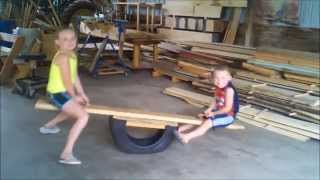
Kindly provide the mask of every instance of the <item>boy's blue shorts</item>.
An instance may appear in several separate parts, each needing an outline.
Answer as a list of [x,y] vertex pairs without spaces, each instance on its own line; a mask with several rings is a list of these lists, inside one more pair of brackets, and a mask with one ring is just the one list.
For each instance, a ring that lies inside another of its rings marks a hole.
[[209,117],[208,120],[209,118],[212,122],[213,123],[213,127],[225,127],[233,123],[234,121],[234,117],[227,114],[221,114],[217,115],[213,117]]
[[68,102],[71,98],[71,96],[66,93],[68,92],[63,92],[59,93],[49,94],[50,99],[53,104],[60,109],[62,109],[63,105]]

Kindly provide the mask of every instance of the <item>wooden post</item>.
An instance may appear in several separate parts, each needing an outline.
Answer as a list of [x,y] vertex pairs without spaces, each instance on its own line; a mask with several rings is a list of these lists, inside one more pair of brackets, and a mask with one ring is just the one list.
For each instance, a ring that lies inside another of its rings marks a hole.
[[116,15],[115,19],[118,19],[117,12],[117,10],[118,4],[115,4],[115,17]]
[[146,20],[146,31],[149,32],[149,6],[147,7]]
[[159,61],[158,60],[160,49],[158,46],[158,44],[153,44],[153,53],[154,57],[153,55],[153,61],[155,62]]
[[152,10],[151,15],[151,32],[154,32],[154,12],[155,14],[154,8],[155,8],[153,5],[151,12]]
[[128,4],[126,4],[125,7],[124,19],[127,20],[127,14],[128,8]]
[[248,13],[247,16],[247,29],[245,35],[245,46],[250,46],[250,48],[253,44],[252,39],[253,32],[252,34],[253,26],[253,20],[254,6],[254,2],[252,1],[247,2],[250,4],[248,4],[247,13]]
[[137,20],[136,25],[137,26],[136,29],[138,31],[139,31],[140,21],[140,4],[137,4],[137,9],[136,14],[137,12],[137,17],[136,22]]
[[134,69],[138,69],[140,66],[140,61],[141,45],[139,44],[134,44],[134,52],[133,52],[134,54],[133,59],[132,66]]
[[174,14],[173,13],[172,20],[173,22],[171,24],[171,30],[175,29],[174,28],[174,24],[176,24],[176,18]]
[[164,25],[163,24],[163,11],[161,7],[160,12],[160,26]]
[[123,32],[120,34],[119,43],[119,49],[118,54],[120,59],[124,58],[123,57],[123,50],[125,38],[125,36],[124,38],[125,32]]
[[62,24],[59,17],[56,12],[52,3],[51,0],[48,0],[50,7],[51,8],[55,18],[56,18],[56,20],[59,26],[62,26]]

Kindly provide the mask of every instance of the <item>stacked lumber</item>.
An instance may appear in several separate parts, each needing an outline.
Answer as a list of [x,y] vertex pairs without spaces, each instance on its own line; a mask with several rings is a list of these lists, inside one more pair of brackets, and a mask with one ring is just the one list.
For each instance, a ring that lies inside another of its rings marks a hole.
[[[249,48],[242,46],[230,45],[222,43],[213,43],[191,42],[182,42],[180,41],[176,43],[185,47],[185,49],[181,49],[177,52],[178,51],[174,51],[179,54],[177,58],[179,60],[192,62],[197,62],[201,65],[204,66],[222,64],[227,64],[234,67],[241,67],[242,62],[246,62],[254,57],[254,53],[255,49],[253,48]],[[191,50],[184,50],[189,49]]]
[[195,81],[198,79],[203,77],[203,75],[211,71],[217,65],[221,64],[225,64],[235,68],[241,68],[241,64],[252,58],[254,53],[254,49],[237,46],[228,45],[220,43],[210,44],[203,43],[181,42],[179,46],[172,43],[160,43],[159,47],[161,48],[160,55],[160,60],[156,62],[153,62],[154,70],[153,76],[157,77],[163,74],[173,77],[174,81],[178,79],[186,81]]
[[260,68],[269,69],[267,70],[280,73],[285,79],[296,82],[311,85],[315,85],[319,86],[320,82],[319,79],[320,75],[319,71],[320,65],[319,58],[319,54],[307,52],[287,50],[270,48],[259,48],[255,54],[255,59],[248,63],[252,66]]
[[[217,43],[178,42],[179,46],[168,43],[164,43],[159,46],[162,50],[163,55],[170,51],[171,60],[162,59],[158,62],[154,62],[154,78],[163,75],[171,76],[174,83],[180,80],[192,82],[193,87],[199,90],[204,94],[210,94],[214,93],[213,84],[209,79],[209,73],[214,70],[215,65],[220,64],[226,64],[232,67],[231,72],[234,77],[234,84],[238,91],[242,103],[249,104],[260,108],[269,110],[289,117],[316,124],[320,124],[319,110],[320,106],[319,97],[320,93],[318,85],[307,85],[302,83],[294,82],[279,78],[278,72],[267,69],[265,76],[242,70],[239,66],[239,62],[250,65],[252,65],[248,63],[255,54],[255,49],[232,45]],[[202,103],[196,102],[192,103],[200,107]],[[208,52],[213,53],[208,56]]]
[[319,59],[319,55],[320,54],[301,51],[297,51],[287,50],[275,48],[262,48],[264,47],[260,48],[256,51],[255,55],[257,59],[265,60],[271,62],[275,62],[280,63],[287,64],[304,67],[316,68],[320,68]]
[[[320,111],[320,104],[319,97],[311,94],[307,92],[305,93],[297,92],[293,90],[285,89],[281,87],[270,85],[266,83],[256,82],[242,79],[238,79],[236,75],[233,82],[240,96],[241,103],[249,104],[254,105],[258,107],[270,110],[284,115],[313,123],[320,124],[320,119],[319,115]],[[198,89],[203,91],[207,93],[213,94],[212,83],[208,80],[201,80],[192,82],[192,85]]]
[[[319,140],[320,138],[319,133],[320,135],[320,125],[312,123],[299,120],[289,117],[265,110],[261,110],[250,106],[241,106],[237,118],[238,120],[260,127],[297,139],[305,141],[311,138]],[[164,89],[164,93],[170,95],[186,100],[189,103],[195,105],[203,105],[207,106],[213,101],[213,97],[204,95],[197,93],[174,87]]]

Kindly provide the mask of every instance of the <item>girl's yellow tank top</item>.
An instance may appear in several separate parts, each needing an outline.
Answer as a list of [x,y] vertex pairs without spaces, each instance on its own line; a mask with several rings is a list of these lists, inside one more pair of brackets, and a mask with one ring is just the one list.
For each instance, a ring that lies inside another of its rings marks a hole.
[[[49,75],[47,88],[47,92],[51,93],[52,94],[56,93],[65,92],[66,91],[59,66],[56,64],[55,63],[55,59],[59,52],[57,52],[54,57],[51,64],[50,69]],[[77,58],[75,54],[73,54],[69,57],[70,71],[70,75],[72,83],[75,84],[78,72],[77,71]]]

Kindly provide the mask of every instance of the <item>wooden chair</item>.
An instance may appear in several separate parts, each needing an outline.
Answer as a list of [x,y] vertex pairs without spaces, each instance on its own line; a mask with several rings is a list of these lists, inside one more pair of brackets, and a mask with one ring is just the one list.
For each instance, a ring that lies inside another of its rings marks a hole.
[[16,67],[13,62],[13,60],[17,57],[21,50],[23,46],[24,42],[24,38],[16,35],[0,32],[0,81],[0,85],[10,83],[13,78],[16,68]]

